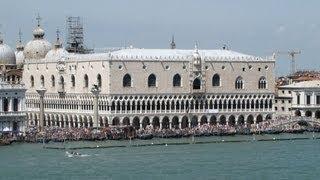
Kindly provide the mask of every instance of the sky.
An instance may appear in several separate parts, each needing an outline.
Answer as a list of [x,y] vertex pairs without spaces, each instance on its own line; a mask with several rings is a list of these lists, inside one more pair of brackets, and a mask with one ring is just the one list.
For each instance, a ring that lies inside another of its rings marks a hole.
[[[3,34],[5,42],[14,48],[18,37],[19,27],[23,33],[22,37],[24,44],[32,39],[32,31],[37,24],[36,17],[38,12],[42,18],[41,25],[46,30],[46,39],[54,43],[57,27],[65,38],[65,21],[67,16],[79,16],[83,18],[85,34],[85,44],[91,48],[120,47],[131,44],[135,47],[142,48],[168,48],[172,35],[175,37],[177,48],[186,49],[193,49],[196,40],[199,44],[199,49],[219,49],[226,43],[231,50],[262,57],[271,56],[273,52],[295,50],[300,50],[301,54],[297,55],[297,69],[304,70],[319,70],[320,60],[318,56],[320,37],[320,0],[314,0],[203,0],[89,0],[54,0],[49,1],[39,0],[0,0],[0,30]],[[276,62],[276,76],[284,75],[290,72],[290,57],[285,54],[278,54]]]

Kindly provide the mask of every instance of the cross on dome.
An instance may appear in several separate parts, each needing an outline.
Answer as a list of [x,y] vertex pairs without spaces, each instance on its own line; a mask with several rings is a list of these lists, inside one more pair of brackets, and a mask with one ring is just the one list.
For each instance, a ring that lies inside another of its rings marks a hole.
[[56,30],[56,39],[55,48],[61,48],[62,47],[62,43],[60,41],[60,31],[58,27]]
[[174,36],[175,35],[172,35],[172,39],[170,44],[171,48],[171,49],[175,49],[176,47]]
[[22,33],[20,27],[19,29],[18,36],[18,40],[16,48],[18,51],[23,51],[24,49],[24,47],[22,43]]
[[60,38],[60,31],[58,27],[56,30],[56,37],[58,41]]
[[22,40],[22,32],[20,28],[19,29],[18,35],[19,37],[19,41],[21,44]]
[[39,14],[39,12],[36,18],[37,22],[37,26],[40,27],[40,22],[42,19]]
[[37,22],[37,27],[34,29],[33,34],[35,39],[43,39],[43,38],[45,34],[44,30],[40,27],[40,22],[42,19],[39,14],[38,14],[36,18]]
[[198,52],[198,41],[196,41],[195,44],[194,49],[197,54]]

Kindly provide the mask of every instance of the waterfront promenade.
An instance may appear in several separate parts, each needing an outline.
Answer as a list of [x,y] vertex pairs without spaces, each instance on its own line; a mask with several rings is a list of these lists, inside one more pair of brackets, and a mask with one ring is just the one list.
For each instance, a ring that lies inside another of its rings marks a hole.
[[38,128],[34,126],[28,128],[25,134],[11,136],[10,133],[2,137],[18,141],[33,142],[47,142],[52,141],[56,142],[85,140],[89,141],[96,140],[114,140],[137,139],[167,138],[177,138],[195,136],[193,137],[202,136],[228,136],[238,134],[244,135],[257,134],[268,134],[291,133],[300,133],[307,131],[319,132],[320,128],[317,120],[309,119],[283,117],[272,120],[266,121],[256,124],[237,126],[221,125],[217,124],[215,125],[205,124],[191,128],[179,129],[163,129],[153,128],[152,125],[148,125],[145,129],[136,129],[131,126],[117,126],[103,127],[98,129],[90,128],[72,128],[50,127],[46,127],[41,133]]

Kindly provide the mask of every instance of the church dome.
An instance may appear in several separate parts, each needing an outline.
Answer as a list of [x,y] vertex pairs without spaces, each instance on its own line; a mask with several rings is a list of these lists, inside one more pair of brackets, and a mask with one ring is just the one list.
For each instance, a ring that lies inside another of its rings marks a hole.
[[15,54],[12,48],[11,49],[8,45],[4,44],[2,39],[0,39],[0,64],[16,64],[16,59]]
[[21,34],[22,34],[20,30],[19,31],[19,39],[16,46],[15,57],[16,55],[16,64],[19,65],[23,65],[25,57],[23,53],[24,49],[24,46],[21,39]]
[[46,56],[45,57],[46,60],[58,60],[66,56],[68,53],[65,49],[61,47],[62,48],[54,48],[48,52]]
[[51,48],[51,44],[45,39],[44,38],[45,33],[43,29],[41,28],[39,24],[38,25],[35,29],[34,28],[33,35],[34,36],[33,40],[29,41],[26,45],[24,49],[24,55],[26,59],[43,59]]
[[54,45],[53,49],[50,50],[47,54],[45,58],[45,59],[50,61],[51,60],[59,60],[67,55],[68,53],[63,47],[59,37],[59,31],[57,28],[57,39]]
[[24,50],[24,54],[25,58],[30,59],[43,59],[51,48],[51,44],[47,41],[44,39],[35,39],[27,43]]

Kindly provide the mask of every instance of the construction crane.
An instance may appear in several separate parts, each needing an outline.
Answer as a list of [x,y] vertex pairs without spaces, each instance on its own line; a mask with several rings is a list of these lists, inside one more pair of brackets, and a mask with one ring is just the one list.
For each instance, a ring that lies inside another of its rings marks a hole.
[[289,55],[289,56],[291,59],[291,74],[294,74],[296,71],[296,66],[295,57],[297,54],[301,54],[301,51],[300,50],[294,51],[296,50],[293,50],[289,51],[285,52],[287,51],[277,51],[276,54],[285,54]]

